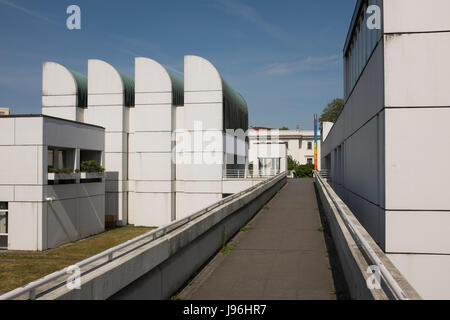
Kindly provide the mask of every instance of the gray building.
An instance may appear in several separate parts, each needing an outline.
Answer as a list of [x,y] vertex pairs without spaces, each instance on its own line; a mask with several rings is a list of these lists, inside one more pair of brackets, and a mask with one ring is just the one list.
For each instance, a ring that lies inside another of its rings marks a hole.
[[[367,1],[358,0],[344,48],[344,63],[345,105],[343,110],[322,145],[322,167],[328,169],[332,186],[351,209],[374,239],[423,298],[450,298],[450,209],[449,187],[447,183],[450,173],[443,165],[450,160],[450,128],[447,123],[450,116],[450,91],[448,87],[450,44],[450,0],[401,0]],[[370,29],[367,25],[368,17],[371,25],[373,18],[379,18],[381,29]],[[376,7],[370,5],[376,5],[381,9],[378,17]]]

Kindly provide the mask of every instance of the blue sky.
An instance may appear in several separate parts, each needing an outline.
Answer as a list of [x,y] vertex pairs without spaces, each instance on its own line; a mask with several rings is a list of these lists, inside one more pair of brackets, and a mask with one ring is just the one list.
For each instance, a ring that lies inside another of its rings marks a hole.
[[[303,129],[311,129],[313,125],[313,113],[320,113],[329,101],[336,97],[342,97],[342,50],[356,0],[160,0],[96,1],[34,0],[0,0],[0,106],[11,107],[13,113],[40,113],[41,103],[41,70],[43,61],[56,61],[77,72],[87,74],[87,60],[93,58],[106,60],[122,72],[134,75],[134,56],[150,57],[157,60],[182,79],[183,75],[183,56],[187,54],[199,55],[211,61],[231,85],[244,96],[248,103],[250,126],[286,127],[295,128],[297,124]],[[66,7],[75,3],[81,7],[81,30],[67,30],[66,25]]]

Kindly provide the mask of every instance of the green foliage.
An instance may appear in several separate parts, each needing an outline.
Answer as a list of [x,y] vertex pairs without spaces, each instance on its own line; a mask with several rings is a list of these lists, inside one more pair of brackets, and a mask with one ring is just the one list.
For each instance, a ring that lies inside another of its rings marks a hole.
[[304,164],[306,165],[301,165],[296,168],[296,172],[298,177],[301,178],[312,178],[313,176],[314,164]]
[[291,156],[288,156],[288,168],[289,172],[291,170],[295,170],[296,167],[299,166],[298,162],[294,160]]
[[320,122],[331,122],[335,123],[344,105],[344,100],[339,98],[336,98],[328,104],[326,108],[323,110],[322,114],[319,119]]
[[284,126],[279,129],[280,130],[289,130],[289,128],[285,126]]
[[48,170],[49,173],[64,174],[69,174],[74,172],[72,168],[57,168],[49,167]]
[[81,162],[80,167],[80,171],[89,173],[92,172],[98,172],[100,173],[105,171],[105,169],[99,165],[98,164],[95,160],[89,160]]
[[314,164],[309,164],[301,165],[295,160],[290,156],[288,156],[288,170],[294,170],[299,178],[312,178],[313,174],[314,166]]

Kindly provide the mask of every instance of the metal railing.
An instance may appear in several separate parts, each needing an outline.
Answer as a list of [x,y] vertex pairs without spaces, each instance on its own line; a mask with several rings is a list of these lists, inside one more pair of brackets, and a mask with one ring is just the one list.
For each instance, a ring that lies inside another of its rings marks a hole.
[[253,177],[253,170],[239,169],[225,169],[223,174],[224,178],[233,179],[242,179],[249,178]]
[[244,179],[249,178],[266,177],[270,177],[275,176],[281,173],[281,171],[279,170],[268,170],[262,169],[257,171],[252,169],[248,170],[244,169],[225,169],[223,172],[223,177],[227,179]]
[[329,177],[329,170],[327,169],[323,169],[319,171],[320,176],[325,179],[328,179]]
[[[261,182],[245,190],[227,197],[191,215],[163,226],[120,244],[79,262],[34,281],[26,285],[6,293],[0,296],[0,300],[8,300],[13,299],[28,293],[28,299],[33,300],[37,297],[36,293],[37,289],[64,276],[70,275],[75,267],[81,268],[105,258],[107,258],[106,264],[114,260],[114,254],[120,251],[128,248],[144,240],[149,240],[139,245],[140,247],[164,236],[169,233],[215,209],[244,195],[252,191],[281,177],[283,173]],[[55,289],[66,281],[61,281],[44,291],[46,294]],[[137,248],[134,247],[125,252],[121,252],[120,257],[133,251]],[[93,265],[91,268],[87,269],[82,272],[84,274],[98,267]]]
[[368,242],[360,232],[355,224],[351,220],[341,205],[332,194],[330,190],[331,187],[324,182],[319,172],[315,172],[317,179],[332,201],[335,206],[348,229],[353,235],[356,241],[360,243],[363,247],[371,259],[378,267],[387,284],[391,287],[398,299],[403,300],[410,300],[406,294],[394,278],[378,256]]

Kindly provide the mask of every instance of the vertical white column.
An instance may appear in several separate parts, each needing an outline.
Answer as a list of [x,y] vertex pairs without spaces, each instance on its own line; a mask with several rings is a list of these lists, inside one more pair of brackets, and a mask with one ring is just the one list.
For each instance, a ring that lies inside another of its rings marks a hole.
[[128,143],[129,121],[129,107],[125,102],[125,96],[126,92],[124,82],[120,73],[110,65],[103,61],[99,60],[89,60],[88,65],[88,107],[85,113],[85,122],[102,126],[105,128],[105,151],[104,155],[106,174],[105,215],[117,215],[118,225],[126,225],[128,222]]
[[130,164],[130,169],[133,173],[134,191],[131,195],[130,215],[134,225],[153,226],[159,226],[169,223],[175,214],[174,195],[175,165],[172,159],[172,134],[174,130],[174,114],[173,95],[176,90],[173,86],[171,77],[165,68],[154,60],[146,58],[136,58],[135,62],[136,96],[135,94],[133,160]]
[[[84,106],[81,106],[81,101],[79,101],[78,90],[86,90],[86,88],[81,88],[77,82],[75,76],[75,74],[62,65],[54,62],[43,62],[42,83],[42,114],[70,120],[82,122],[84,117]],[[84,76],[76,75],[80,78]]]
[[178,217],[189,215],[209,205],[218,201],[222,198],[222,185],[224,152],[223,103],[222,79],[218,71],[209,61],[197,56],[185,56],[185,92],[184,123],[185,129],[192,138],[192,142],[185,152],[184,163],[180,164],[183,168],[184,182],[183,207],[182,212],[177,212]]

